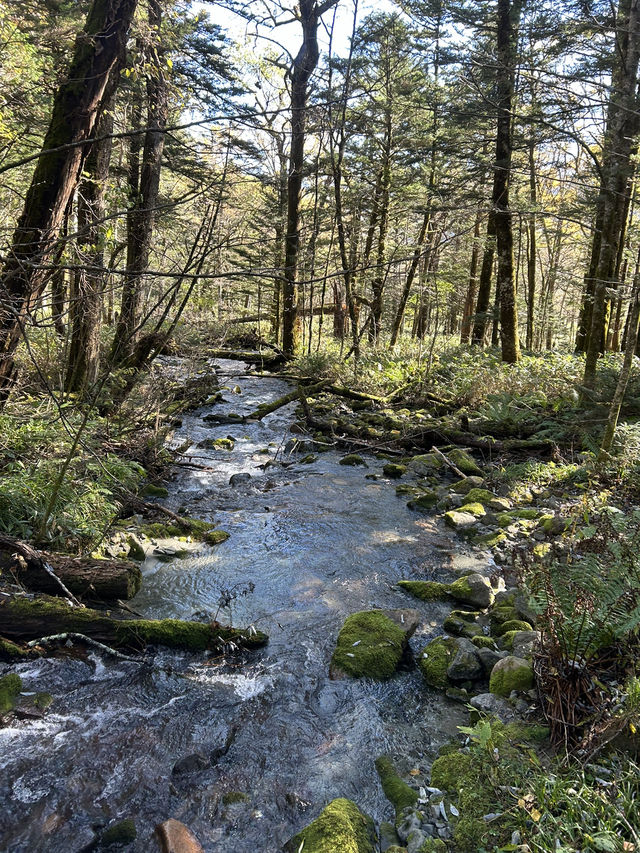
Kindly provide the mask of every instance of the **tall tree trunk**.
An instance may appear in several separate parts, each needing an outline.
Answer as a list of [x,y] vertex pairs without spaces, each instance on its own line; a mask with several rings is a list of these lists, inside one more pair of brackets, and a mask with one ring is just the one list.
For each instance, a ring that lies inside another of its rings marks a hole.
[[[140,319],[143,296],[144,273],[148,265],[159,194],[162,159],[168,110],[168,88],[165,73],[164,52],[161,47],[162,0],[149,0],[149,26],[155,43],[150,44],[150,70],[147,79],[147,128],[145,133],[139,184],[136,202],[128,215],[127,272],[123,285],[120,317],[114,339],[111,357],[115,365],[126,364],[133,355],[140,331]],[[131,151],[131,187],[135,178],[137,152],[134,146]]]
[[287,228],[285,238],[285,256],[283,286],[282,347],[286,356],[293,356],[296,350],[298,331],[297,272],[300,238],[299,232],[300,202],[304,161],[304,151],[307,109],[308,85],[319,59],[318,28],[321,16],[339,0],[327,0],[320,4],[313,0],[300,0],[298,7],[303,34],[303,43],[293,63],[291,71],[291,141],[287,187]]
[[640,0],[620,0],[617,14],[616,43],[601,169],[601,178],[596,225],[601,224],[601,234],[594,234],[594,246],[598,243],[598,250],[592,249],[593,268],[593,298],[591,308],[591,320],[587,336],[584,381],[585,387],[594,387],[596,365],[606,339],[607,312],[608,306],[607,289],[615,284],[615,273],[626,216],[627,202],[633,169],[632,155],[635,147],[634,138],[638,131],[638,68],[640,60]]
[[78,196],[78,247],[81,263],[87,266],[76,271],[70,310],[72,329],[65,386],[67,391],[83,393],[96,380],[99,372],[100,337],[104,274],[100,271],[104,264],[104,239],[105,187],[109,174],[112,147],[113,115],[107,108],[98,125],[98,138],[87,158]]
[[535,164],[535,140],[531,138],[528,145],[529,165],[529,197],[530,209],[528,225],[527,262],[527,313],[526,346],[527,350],[532,350],[534,345],[535,302],[536,286],[536,256],[537,252],[536,229],[537,188]]
[[45,265],[55,244],[68,202],[77,185],[93,131],[103,106],[105,91],[111,75],[116,76],[137,0],[93,0],[83,32],[78,36],[67,76],[55,95],[50,123],[36,167],[0,278],[0,401],[6,400],[15,379],[14,356],[26,320],[38,299],[47,280]]
[[471,336],[471,324],[476,299],[477,281],[480,247],[480,233],[482,214],[479,208],[474,222],[473,242],[469,273],[469,279],[463,312],[460,341],[461,345],[468,344]]
[[390,345],[391,350],[396,345],[402,324],[406,307],[415,277],[418,270],[423,248],[427,239],[429,233],[431,221],[431,207],[429,203],[424,213],[421,227],[418,236],[410,265],[397,308],[393,324]]
[[480,347],[484,345],[486,326],[488,321],[491,291],[491,284],[496,246],[495,215],[492,208],[489,213],[487,224],[486,236],[478,288],[478,292],[472,336],[472,344]]
[[385,263],[386,259],[386,244],[389,214],[391,175],[392,118],[390,105],[387,105],[385,120],[385,137],[383,155],[381,193],[380,197],[378,237],[375,272],[371,283],[372,293],[371,315],[372,319],[369,328],[369,339],[371,343],[376,343],[380,334],[383,305],[383,294],[386,277]]
[[493,197],[495,216],[497,262],[496,288],[499,292],[502,360],[508,363],[515,363],[520,356],[516,295],[516,284],[513,268],[513,244],[512,215],[509,204],[509,192],[512,156],[512,142],[511,133],[515,69],[515,55],[520,16],[523,0],[498,0],[497,57],[498,61],[497,90],[498,109]]

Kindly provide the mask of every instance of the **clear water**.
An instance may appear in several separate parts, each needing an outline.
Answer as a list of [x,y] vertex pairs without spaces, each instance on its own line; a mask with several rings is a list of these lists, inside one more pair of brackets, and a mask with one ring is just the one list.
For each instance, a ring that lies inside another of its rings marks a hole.
[[[337,795],[351,798],[379,821],[392,816],[380,788],[373,763],[381,752],[401,756],[400,767],[426,770],[439,746],[466,720],[465,710],[424,685],[416,669],[398,673],[386,683],[328,680],[328,666],[339,628],[349,612],[376,607],[417,607],[425,617],[411,645],[417,651],[439,628],[447,605],[416,603],[394,585],[402,578],[449,579],[457,566],[477,559],[459,552],[460,544],[428,516],[412,513],[387,479],[367,480],[365,474],[382,473],[382,462],[367,457],[368,469],[339,466],[340,453],[332,450],[308,465],[285,452],[295,403],[258,423],[212,426],[203,421],[204,409],[187,416],[173,439],[176,446],[192,440],[172,483],[166,505],[215,522],[232,536],[217,548],[202,547],[186,558],[165,564],[151,559],[143,566],[144,586],[131,606],[149,617],[188,617],[197,612],[217,613],[220,590],[253,582],[254,592],[237,598],[217,616],[239,625],[254,624],[271,635],[267,649],[224,660],[162,651],[139,662],[112,661],[90,654],[88,660],[50,659],[17,666],[26,690],[47,690],[56,700],[43,720],[18,722],[0,732],[0,851],[80,851],[94,838],[94,829],[127,817],[135,817],[139,837],[127,850],[144,852],[157,849],[151,838],[154,825],[171,816],[190,826],[207,853],[275,851]],[[210,412],[249,414],[258,403],[275,399],[290,390],[283,380],[246,375],[244,364],[218,362],[225,399]],[[203,439],[233,436],[235,450],[208,450],[197,446]],[[224,793],[244,792],[247,801],[224,805]],[[250,481],[231,487],[229,477],[236,473],[250,473]],[[186,772],[173,773],[176,762],[196,754]]]

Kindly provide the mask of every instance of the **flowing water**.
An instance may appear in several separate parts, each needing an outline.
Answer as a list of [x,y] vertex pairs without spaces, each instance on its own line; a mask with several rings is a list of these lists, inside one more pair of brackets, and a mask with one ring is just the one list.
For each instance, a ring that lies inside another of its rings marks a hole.
[[[169,507],[214,522],[232,535],[227,542],[168,563],[150,559],[143,565],[143,588],[131,605],[147,617],[187,617],[205,612],[229,619],[229,608],[218,611],[221,590],[231,590],[230,615],[235,626],[254,625],[271,635],[267,648],[227,660],[163,651],[136,663],[99,657],[46,659],[17,666],[25,690],[49,691],[56,699],[43,720],[16,722],[0,731],[0,851],[75,853],[91,843],[95,831],[117,819],[135,817],[139,837],[127,850],[145,852],[157,849],[150,837],[156,824],[171,816],[189,825],[208,853],[269,853],[276,850],[336,796],[350,797],[377,820],[389,819],[392,810],[382,794],[373,763],[381,752],[400,757],[400,769],[427,769],[438,748],[466,718],[465,710],[424,685],[416,668],[400,672],[387,682],[328,680],[328,666],[339,628],[347,615],[362,609],[417,607],[425,617],[411,644],[416,651],[439,629],[447,605],[416,603],[394,585],[402,578],[451,579],[455,571],[472,565],[474,558],[457,553],[460,544],[429,516],[412,513],[387,479],[366,479],[367,474],[381,474],[382,462],[365,456],[369,468],[339,466],[340,454],[332,449],[307,465],[286,451],[295,403],[256,423],[212,425],[202,419],[205,414],[249,414],[258,403],[276,399],[290,389],[283,380],[249,375],[241,363],[217,362],[226,402],[186,416],[174,439],[175,447],[190,442],[170,488]],[[198,447],[204,440],[229,436],[236,442],[233,451]],[[230,486],[230,476],[248,473],[251,479]],[[250,582],[254,592],[242,594]]]

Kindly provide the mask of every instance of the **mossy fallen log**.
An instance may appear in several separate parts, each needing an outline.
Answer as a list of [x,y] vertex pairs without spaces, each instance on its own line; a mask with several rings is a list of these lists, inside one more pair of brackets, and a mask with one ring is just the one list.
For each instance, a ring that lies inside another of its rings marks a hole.
[[69,632],[80,633],[113,647],[139,651],[149,644],[199,651],[221,648],[224,644],[231,643],[246,649],[261,647],[269,641],[267,635],[253,629],[234,629],[214,622],[209,624],[171,619],[153,620],[143,619],[115,618],[109,613],[86,608],[72,608],[59,599],[44,596],[39,598],[16,597],[0,603],[0,634],[12,641],[34,640],[44,636]]
[[284,363],[286,359],[282,354],[271,352],[244,350],[235,350],[216,349],[208,351],[207,355],[211,358],[225,359],[242,361],[251,364],[263,364],[271,366]]
[[292,402],[299,400],[302,392],[305,396],[317,393],[325,388],[328,383],[325,380],[305,387],[299,386],[289,393],[270,403],[265,403],[258,406],[255,411],[246,417],[246,420],[259,420]]
[[[61,591],[56,576],[74,596],[105,601],[128,600],[138,592],[142,578],[139,566],[129,561],[121,560],[103,560],[69,556],[38,551],[25,543],[0,535],[0,567],[7,570],[18,582],[31,591],[59,595]],[[47,564],[54,573],[55,577],[45,568]]]

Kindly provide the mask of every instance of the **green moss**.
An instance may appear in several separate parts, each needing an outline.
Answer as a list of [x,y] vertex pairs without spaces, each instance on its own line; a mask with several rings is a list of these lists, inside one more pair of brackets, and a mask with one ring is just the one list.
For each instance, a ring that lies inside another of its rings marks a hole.
[[471,638],[471,642],[478,648],[489,648],[494,650],[497,648],[494,640],[490,636],[478,635]]
[[410,508],[431,510],[437,503],[439,499],[437,494],[432,491],[428,491],[419,494],[413,499],[408,502],[407,506]]
[[497,636],[501,636],[507,633],[522,631],[530,631],[534,629],[532,627],[528,622],[517,619],[511,619],[513,620],[508,620],[499,625],[494,632]]
[[144,549],[135,536],[129,536],[127,539],[127,543],[129,547],[128,555],[130,559],[138,561],[144,561],[146,556]]
[[506,540],[506,534],[501,531],[495,531],[473,537],[473,544],[480,545],[489,548],[491,548]]
[[101,612],[87,608],[72,610],[55,599],[44,596],[36,599],[15,599],[5,605],[12,614],[20,615],[28,623],[48,622],[57,631],[63,632],[67,631],[91,634],[100,633],[107,638],[110,645],[139,649],[149,643],[194,651],[200,651],[217,647],[220,642],[232,641],[246,648],[253,648],[265,645],[268,640],[267,636],[261,632],[252,633],[219,625],[184,621],[174,619],[152,620],[141,619],[115,620]]
[[428,838],[420,848],[418,853],[447,853],[447,847],[444,841],[440,839]]
[[167,498],[169,493],[165,487],[159,486],[152,484],[147,484],[142,491],[142,496],[147,497]]
[[212,530],[204,534],[203,541],[210,545],[216,545],[222,543],[230,538],[230,534],[227,532],[222,530],[216,529],[217,530]]
[[109,827],[102,835],[100,841],[100,845],[104,847],[116,844],[121,845],[132,843],[137,838],[137,832],[134,819],[125,819]]
[[495,494],[488,490],[480,488],[473,488],[467,492],[465,502],[472,503],[479,503],[484,505],[495,498]]
[[470,786],[477,784],[477,780],[473,771],[473,761],[471,755],[456,750],[436,759],[432,765],[430,778],[432,786],[444,791],[456,792]]
[[346,620],[338,636],[336,648],[332,657],[331,666],[353,677],[367,677],[381,679],[389,678],[395,671],[402,657],[406,642],[405,631],[380,611],[363,611],[351,615]]
[[465,475],[482,475],[482,471],[470,454],[459,448],[455,448],[447,453],[449,460]]
[[513,644],[515,636],[520,631],[514,630],[505,632],[499,639],[498,645],[501,650],[505,650],[510,651],[513,649]]
[[284,849],[289,853],[352,853],[374,853],[377,842],[373,821],[362,813],[352,801],[345,799],[337,799],[329,803],[317,819],[288,842]]
[[527,691],[533,686],[533,671],[531,665],[526,661],[513,657],[508,657],[501,660],[495,665],[491,672],[489,686],[490,692],[500,696],[507,697],[514,691]]
[[362,457],[356,454],[348,454],[339,460],[339,465],[350,466],[366,466],[366,464]]
[[418,801],[418,793],[406,783],[397,773],[390,759],[384,755],[375,760],[375,766],[380,779],[383,790],[386,797],[394,807],[397,815],[406,807],[412,807],[416,805]]
[[476,502],[474,503],[466,503],[457,511],[471,514],[477,518],[482,518],[486,513],[486,511],[481,503]]
[[392,479],[398,479],[406,473],[407,468],[405,465],[390,463],[383,466],[383,473],[388,477]]
[[223,794],[222,801],[225,806],[231,805],[239,803],[247,803],[250,799],[249,795],[243,792],[237,791],[230,791]]
[[447,669],[452,662],[457,648],[456,641],[450,638],[438,637],[428,643],[421,653],[418,663],[424,679],[430,686],[440,689],[446,689],[449,685],[447,674]]
[[474,617],[478,614],[462,611],[452,611],[444,621],[443,628],[447,633],[462,637],[471,638],[482,634],[482,629],[480,625],[474,624]]
[[33,704],[38,708],[42,710],[46,710],[53,702],[53,696],[46,692],[38,692],[33,700]]
[[22,689],[22,682],[19,676],[13,672],[0,678],[0,712],[10,711],[14,706],[15,700]]
[[503,512],[505,513],[498,513],[496,516],[496,521],[498,525],[502,528],[507,527],[514,523],[515,519],[511,513]]
[[2,637],[0,637],[0,660],[7,661],[11,661],[21,659],[29,656],[29,651]]
[[461,817],[457,822],[454,828],[453,837],[456,846],[456,850],[463,851],[479,850],[487,837],[487,823],[481,818],[465,816],[463,812]]
[[300,459],[300,463],[303,464],[310,464],[314,463],[317,459],[316,455],[312,453],[309,453]]
[[490,613],[490,621],[491,633],[497,635],[500,633],[501,627],[506,622],[519,619],[518,614],[514,607],[507,604],[502,604],[493,608]]
[[398,585],[415,597],[421,600],[431,602],[431,601],[444,600],[448,595],[451,585],[432,581],[399,581]]
[[533,520],[538,518],[542,514],[538,510],[530,508],[522,508],[520,509],[512,510],[512,514],[516,519]]
[[397,496],[401,496],[409,494],[416,494],[417,490],[415,486],[407,483],[397,485],[395,491]]

